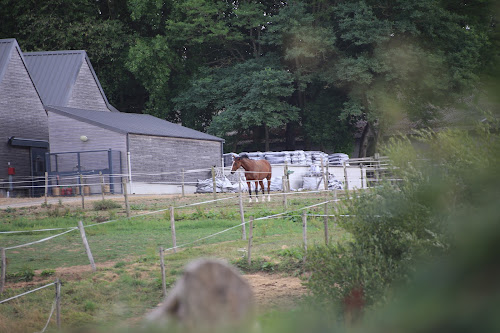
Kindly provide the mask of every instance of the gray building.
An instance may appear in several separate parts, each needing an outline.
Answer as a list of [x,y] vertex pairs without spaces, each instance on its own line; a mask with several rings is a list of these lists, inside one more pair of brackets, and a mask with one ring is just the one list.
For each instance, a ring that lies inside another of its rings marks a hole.
[[81,50],[73,51],[28,52],[23,54],[31,76],[37,87],[43,102],[47,106],[60,106],[94,110],[95,111],[118,111],[110,105],[95,73],[86,52]]
[[[51,152],[82,151],[80,167],[83,173],[107,168],[106,150],[120,153],[112,157],[113,174],[117,174],[117,165],[121,165],[121,174],[132,180],[131,193],[174,193],[180,190],[182,168],[187,171],[184,176],[185,183],[194,185],[198,179],[210,178],[210,166],[221,166],[223,139],[175,124],[149,115],[114,112],[98,112],[91,110],[52,106],[46,108],[49,114]],[[76,160],[70,158],[63,167],[74,168]],[[94,185],[93,192],[99,192],[98,186]]]
[[[37,89],[27,68],[26,62],[16,39],[2,39],[0,43],[0,194],[4,194],[8,191],[14,190],[17,194],[28,195],[35,195],[44,189],[36,186],[43,185],[43,179],[45,171],[44,157],[49,147],[49,135],[47,114]],[[11,167],[10,174],[15,173],[9,177],[9,162]],[[32,184],[32,180],[41,180]],[[13,182],[9,184],[9,178]]]
[[[121,113],[109,103],[85,51],[59,51],[22,53],[14,38],[0,42],[0,105],[2,145],[0,149],[1,164],[23,153],[24,159],[15,160],[26,177],[34,177],[29,152],[36,149],[27,145],[38,145],[47,150],[50,142],[50,153],[47,157],[48,166],[43,163],[43,171],[47,168],[53,180],[52,184],[69,186],[78,184],[78,174],[83,174],[92,192],[100,192],[100,185],[96,174],[102,171],[113,188],[124,176],[133,182],[132,193],[174,193],[180,191],[181,170],[186,170],[184,181],[194,184],[198,178],[209,178],[211,166],[222,166],[222,151],[223,139],[184,127],[149,115]],[[0,179],[6,178],[7,166],[0,173]]]

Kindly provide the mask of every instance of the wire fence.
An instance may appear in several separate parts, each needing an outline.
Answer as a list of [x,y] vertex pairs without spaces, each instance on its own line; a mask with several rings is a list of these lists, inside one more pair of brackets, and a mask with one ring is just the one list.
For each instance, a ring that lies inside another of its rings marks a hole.
[[[101,186],[109,187],[119,185],[122,178],[126,178],[129,183],[135,179],[140,177],[141,181],[149,184],[166,185],[189,185],[193,186],[199,184],[199,180],[186,180],[185,175],[205,173],[209,175],[213,170],[216,178],[222,179],[230,175],[231,167],[217,167],[213,168],[207,168],[160,172],[138,172],[122,173],[90,174],[86,173],[65,175],[59,175],[47,174],[44,176],[14,176],[9,179],[0,179],[0,188],[17,190],[40,189],[74,188],[72,195],[76,194],[78,188],[82,186],[97,188]],[[372,186],[379,182],[383,175],[387,176],[392,169],[388,158],[385,157],[374,158],[349,159],[342,165],[331,165],[325,164],[322,174],[328,173],[328,168],[340,167],[344,168],[358,166],[361,170],[360,176],[348,175],[345,171],[342,181],[347,185],[349,178],[351,182],[356,181],[366,182],[366,186]],[[303,165],[290,164],[283,167],[287,168],[291,168]],[[160,179],[168,175],[168,179]],[[396,182],[400,179],[392,179]]]
[[[324,216],[317,214],[308,214],[296,215],[297,212],[304,211],[331,203],[336,203],[340,201],[335,193],[335,199],[321,201],[321,202],[291,210],[287,209],[283,212],[256,218],[246,219],[242,216],[242,222],[217,232],[212,233],[178,245],[174,238],[173,245],[162,250],[164,252],[187,247],[228,232],[237,228],[241,228],[248,224],[252,225],[253,222],[260,221],[269,220],[282,217],[301,216],[305,215],[312,216]],[[39,232],[64,231],[54,235],[26,243],[1,248],[2,252],[2,283],[0,293],[3,291],[5,285],[6,259],[6,251],[26,247],[34,246],[41,243],[49,241],[79,229],[75,227],[67,228],[52,228],[28,230],[24,230],[2,231],[1,234],[10,234],[14,235],[26,232]],[[237,199],[241,202],[242,193],[240,192],[238,196],[234,196],[179,205],[163,209],[158,209],[151,212],[142,213],[125,218],[112,219],[98,223],[90,224],[82,227],[80,230],[85,244],[85,232],[83,230],[96,226],[100,226],[115,222],[122,222],[149,215],[162,213],[170,210],[173,214],[173,209],[181,209],[203,205],[209,205],[215,203]],[[43,289],[56,283],[55,282],[19,295],[0,301],[1,304],[39,290]],[[308,191],[306,192],[286,192],[275,194],[281,196],[302,194],[317,194],[325,191]],[[47,323],[41,332],[45,331],[55,311],[53,306],[48,317]],[[92,264],[91,253],[90,248],[88,248],[87,253]],[[333,217],[336,215],[327,215]]]
[[17,299],[30,294],[41,290],[54,285],[55,287],[55,295],[47,321],[42,329],[39,333],[45,332],[49,325],[53,316],[54,312],[56,312],[56,324],[58,329],[62,328],[61,327],[61,322],[60,318],[61,310],[61,283],[59,279],[56,279],[56,281],[28,291],[8,298],[3,300],[0,300],[0,304],[6,303],[13,300]]

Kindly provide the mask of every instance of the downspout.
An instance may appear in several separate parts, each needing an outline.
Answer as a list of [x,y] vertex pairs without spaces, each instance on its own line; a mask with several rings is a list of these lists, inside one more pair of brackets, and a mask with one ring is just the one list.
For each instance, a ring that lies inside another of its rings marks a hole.
[[127,149],[126,147],[127,153],[127,158],[128,172],[129,188],[130,194],[132,194],[134,193],[132,185],[133,185],[132,182],[131,163],[131,159],[129,139],[129,135],[127,132]]

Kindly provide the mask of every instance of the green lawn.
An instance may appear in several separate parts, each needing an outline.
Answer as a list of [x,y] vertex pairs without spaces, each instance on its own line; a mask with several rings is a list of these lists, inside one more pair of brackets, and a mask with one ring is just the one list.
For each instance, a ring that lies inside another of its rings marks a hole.
[[[80,219],[87,225],[113,218],[117,221],[86,228],[87,238],[97,265],[107,263],[106,267],[100,267],[96,273],[81,273],[74,279],[63,275],[63,324],[65,328],[126,324],[136,317],[140,317],[161,300],[161,279],[158,250],[159,246],[166,248],[172,247],[169,211],[126,219],[123,207],[105,211],[94,211],[91,206],[84,210],[76,206],[53,206],[24,209],[11,209],[0,211],[0,230],[32,230],[42,228],[66,228],[75,227]],[[233,199],[175,210],[177,245],[182,246],[175,255],[171,250],[166,255],[167,284],[173,284],[188,261],[201,257],[213,257],[225,259],[245,270],[279,271],[290,274],[297,274],[297,263],[302,251],[302,225],[301,212],[292,212],[283,217],[255,221],[253,231],[252,266],[247,268],[245,256],[248,242],[242,240],[238,200]],[[7,269],[8,283],[26,279],[36,270],[34,279],[39,280],[44,273],[45,277],[37,286],[54,280],[56,268],[90,265],[78,230],[77,230],[45,242],[7,251]],[[43,328],[52,302],[53,288],[48,288],[0,306],[0,331],[32,332]],[[132,215],[142,214],[175,206],[210,200],[212,195],[132,202]],[[251,216],[257,218],[284,212],[281,197],[274,197],[272,202],[245,204],[246,221]],[[34,241],[62,232],[62,230],[37,233],[0,235],[0,246],[9,247]],[[308,217],[308,244],[324,243],[323,217]],[[289,199],[289,212],[326,200],[324,194],[302,194]],[[345,240],[349,236],[329,219],[331,241],[336,242]],[[10,289],[8,284],[7,289],[0,298],[4,299],[35,287],[31,286],[22,289]],[[307,211],[312,214],[323,214],[323,205]],[[201,241],[199,239],[233,227],[233,229]],[[333,211],[333,204],[329,204],[329,212]]]

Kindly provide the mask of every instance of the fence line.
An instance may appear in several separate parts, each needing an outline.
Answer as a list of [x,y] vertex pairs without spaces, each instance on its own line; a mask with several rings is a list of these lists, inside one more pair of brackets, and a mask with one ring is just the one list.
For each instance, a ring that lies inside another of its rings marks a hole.
[[9,250],[19,248],[24,247],[35,244],[44,242],[48,240],[52,239],[70,232],[79,229],[75,227],[74,228],[70,228],[70,229],[62,233],[45,238],[37,241],[19,245],[10,247],[6,247],[5,250]]
[[[78,229],[77,227],[73,227],[68,230],[62,233],[44,238],[40,240],[28,243],[4,248],[5,250],[9,250],[28,246],[44,242],[57,237]],[[319,203],[301,208],[292,211],[288,211],[255,219],[256,220],[261,220],[266,219],[273,218],[287,214],[291,212],[298,211],[322,205],[331,202],[337,202],[341,200],[335,199],[333,200],[329,200]],[[190,243],[185,244],[171,248],[166,249],[164,250],[169,250],[177,248],[186,246],[202,240],[210,238],[230,230],[248,223],[249,222],[244,222],[232,227],[217,233],[201,238]],[[155,211],[123,218],[127,220],[132,218],[155,214],[161,212],[171,209],[167,208]],[[237,197],[230,197],[228,198],[216,199],[188,205],[179,206],[179,208],[197,205],[218,201],[231,199]],[[82,228],[92,227],[98,225],[119,221],[124,219],[115,219],[85,226]],[[314,193],[312,191],[307,193]],[[316,192],[322,192],[320,191],[313,191]]]
[[[151,215],[163,212],[168,210],[171,208],[167,208],[154,211],[116,219],[100,222],[84,226],[85,228],[119,221],[124,220]],[[32,232],[54,231],[57,230],[68,230],[67,232],[71,231],[75,229],[73,226],[69,228],[57,228],[45,229],[31,230],[9,231],[0,231],[0,234],[27,233]],[[190,207],[214,202],[227,200],[231,199],[238,198],[238,196],[233,196],[225,198],[214,199],[196,203],[177,206],[173,207],[176,209]],[[317,191],[302,191],[288,192],[285,194],[309,194],[314,193],[329,192],[325,190],[319,190]],[[46,238],[36,242],[28,243],[28,245],[31,244],[39,243],[64,234],[65,233]],[[283,193],[274,193],[270,196],[283,195]],[[12,248],[6,248],[7,250]]]
[[49,315],[48,319],[44,327],[39,333],[44,333],[47,328],[49,324],[55,309],[56,309],[56,307],[57,299],[54,299],[52,306],[51,311]]
[[52,285],[54,285],[58,282],[53,282],[49,284],[43,286],[26,292],[0,301],[0,304],[7,302],[11,300],[16,299],[21,297],[39,290],[43,289]]
[[38,232],[52,231],[59,230],[67,230],[71,228],[50,228],[52,229],[47,229],[29,230],[11,231],[0,231],[0,234],[6,234],[21,233]]
[[0,304],[8,302],[8,301],[16,299],[26,295],[40,290],[48,287],[54,285],[56,286],[56,291],[55,296],[49,316],[47,321],[44,327],[39,333],[44,333],[48,326],[52,317],[53,313],[57,310],[56,315],[56,324],[59,331],[61,327],[60,318],[61,303],[60,302],[61,295],[60,291],[61,283],[59,279],[56,279],[56,281],[40,287],[18,295],[0,301]]
[[[252,223],[253,221],[269,219],[295,212],[301,211],[323,205],[332,202],[338,202],[342,200],[338,199],[332,199],[293,210],[262,217],[243,222],[226,229],[184,244],[161,250],[164,252],[170,250],[174,250],[178,248],[187,246],[219,235],[233,229],[238,228],[248,223]],[[34,244],[40,243],[65,234],[78,229],[79,228],[74,227],[62,233],[55,235],[30,243],[4,248],[8,250],[28,246]],[[57,288],[57,281],[46,285],[10,298],[0,301],[0,304],[23,296],[50,286],[56,284]],[[226,198],[205,201],[197,203],[179,206],[178,208],[180,208],[198,205],[224,200],[234,199],[238,197],[230,197]],[[54,301],[49,317],[45,326],[41,332],[45,331],[49,324],[55,309],[55,305],[58,297],[56,292],[56,301]],[[171,209],[168,208],[164,209],[128,217],[126,219],[159,213]],[[86,226],[84,227],[89,227],[105,223],[115,222],[122,219],[114,219],[116,220],[111,220]],[[302,194],[318,193],[324,191],[308,191],[306,192],[297,192]],[[52,229],[41,229],[36,231],[60,230],[64,228],[54,228]],[[331,217],[336,215],[327,215]],[[5,232],[8,233],[16,233],[14,232]],[[310,216],[314,216],[313,214],[309,214]],[[319,217],[323,215],[315,215]],[[59,318],[58,320],[58,326],[59,324]]]
[[[149,173],[134,173],[130,174],[126,173],[118,173],[102,174],[106,177],[114,177],[145,176],[161,176],[166,175],[179,174],[179,171],[169,171],[171,172]],[[0,186],[4,185],[26,183],[40,182],[45,180],[45,176],[33,177],[27,177],[19,176],[20,179],[25,178],[29,180],[22,180],[10,182],[8,181],[1,181]],[[49,182],[57,181],[62,179],[66,180],[77,179],[81,177],[77,174],[73,175],[64,176],[56,175],[58,176],[51,175],[48,179]],[[211,168],[184,170],[184,174],[204,172],[210,172]],[[376,167],[364,166],[367,170],[372,168],[375,169],[380,169],[380,166],[390,166],[390,164],[381,164],[378,159],[375,163],[378,163]],[[83,174],[85,171],[81,174],[84,179],[96,178],[99,174]],[[230,171],[232,167],[217,167],[217,170]],[[57,186],[63,186],[76,185],[74,184],[69,184],[59,185],[49,185],[50,187]],[[182,183],[182,180],[177,182],[157,182],[166,184],[173,183]],[[24,186],[27,187],[44,187],[34,185],[32,186]],[[301,165],[297,165],[291,164],[288,166],[303,166]],[[251,172],[254,173],[268,173],[266,172]],[[353,160],[352,160],[352,163],[359,163]],[[195,182],[183,182],[186,183],[197,183]],[[100,185],[98,184],[86,184],[89,185]],[[240,172],[247,173],[244,170]],[[371,162],[375,162],[374,160],[370,160]],[[20,186],[16,188],[24,188]]]
[[[191,242],[185,243],[174,247],[163,249],[163,251],[167,251],[172,250],[196,243],[206,239],[211,238],[218,235],[226,232],[233,229],[249,223],[249,221],[246,221],[226,229],[218,232],[198,239]],[[300,208],[295,210],[283,212],[284,213],[279,213],[263,217],[253,219],[255,220],[253,221],[268,219],[277,217],[288,213],[302,210],[315,207],[327,203],[341,201],[338,199],[334,199],[332,200],[328,200],[320,203]]]

